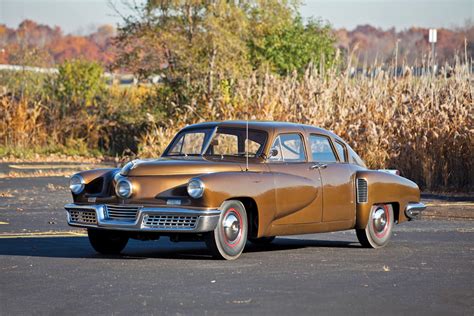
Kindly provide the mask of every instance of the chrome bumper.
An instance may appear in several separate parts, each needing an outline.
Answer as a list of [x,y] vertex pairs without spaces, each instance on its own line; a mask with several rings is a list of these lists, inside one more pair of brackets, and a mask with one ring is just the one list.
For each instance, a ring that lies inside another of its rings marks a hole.
[[422,211],[426,209],[426,206],[422,203],[409,203],[406,208],[405,210],[405,214],[410,220],[419,218]]
[[129,219],[125,219],[109,218],[107,210],[107,205],[89,205],[67,204],[65,208],[67,212],[67,221],[70,226],[89,228],[99,228],[130,231],[167,232],[182,232],[191,233],[208,232],[214,230],[218,223],[221,211],[217,209],[208,209],[202,210],[179,208],[153,207],[147,207],[137,206],[137,213],[135,218]]

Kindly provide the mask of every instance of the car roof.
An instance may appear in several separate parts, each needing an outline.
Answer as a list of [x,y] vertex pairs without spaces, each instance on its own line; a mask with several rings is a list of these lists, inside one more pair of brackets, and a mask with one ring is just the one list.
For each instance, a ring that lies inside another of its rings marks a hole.
[[[264,130],[270,133],[293,132],[300,132],[302,128],[309,133],[315,133],[327,135],[339,140],[342,139],[330,131],[317,127],[309,125],[289,122],[269,121],[254,121],[250,120],[248,123],[249,128],[252,129]],[[225,127],[246,128],[247,121],[243,120],[230,120],[226,121],[219,121],[207,122],[199,123],[187,126],[183,130],[189,129],[202,128]]]

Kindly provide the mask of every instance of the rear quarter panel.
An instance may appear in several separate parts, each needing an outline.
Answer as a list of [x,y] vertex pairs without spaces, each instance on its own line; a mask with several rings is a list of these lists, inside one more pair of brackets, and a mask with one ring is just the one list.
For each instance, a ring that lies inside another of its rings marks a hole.
[[379,171],[364,170],[364,171],[357,171],[357,178],[361,178],[367,180],[368,190],[368,199],[367,203],[357,203],[357,211],[356,228],[362,229],[366,227],[368,220],[371,208],[374,204],[389,203],[394,205],[395,219],[401,222],[408,220],[404,213],[405,208],[409,202],[420,202],[420,191],[417,185],[413,182],[403,177]]

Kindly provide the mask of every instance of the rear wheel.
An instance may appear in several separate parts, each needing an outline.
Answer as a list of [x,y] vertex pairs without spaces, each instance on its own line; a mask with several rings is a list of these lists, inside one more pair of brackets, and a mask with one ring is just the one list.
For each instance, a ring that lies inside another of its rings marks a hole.
[[88,235],[90,243],[95,250],[99,253],[109,255],[118,254],[124,249],[128,242],[129,237],[122,232],[94,229],[88,229]]
[[273,242],[275,238],[275,236],[270,236],[272,237],[267,237],[253,238],[249,238],[249,241],[254,244],[259,245],[264,245],[269,244]]
[[219,222],[214,231],[209,233],[206,243],[215,258],[230,260],[237,259],[241,254],[245,246],[247,239],[248,227],[247,214],[244,206],[239,200],[230,200],[224,202],[221,207],[221,213]]
[[389,241],[391,236],[394,223],[393,209],[391,205],[387,204],[379,204],[373,206],[370,213],[369,218],[367,225],[365,229],[356,229],[356,234],[359,241],[364,247],[373,248],[377,248],[384,247]]

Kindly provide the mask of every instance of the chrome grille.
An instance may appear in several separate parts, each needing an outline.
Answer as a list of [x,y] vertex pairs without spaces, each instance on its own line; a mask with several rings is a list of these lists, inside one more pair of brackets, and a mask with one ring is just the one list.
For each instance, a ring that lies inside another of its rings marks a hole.
[[167,229],[193,229],[196,227],[198,216],[188,216],[166,215],[146,215],[143,220],[143,226],[150,228]]
[[357,203],[366,203],[368,200],[368,192],[367,181],[364,179],[357,179],[356,187],[357,191]]
[[106,205],[105,208],[105,214],[108,219],[120,220],[127,221],[135,221],[137,217],[138,211],[139,211],[141,207],[140,206],[136,206],[114,205]]
[[74,223],[83,224],[97,224],[97,220],[95,211],[87,209],[82,210],[76,209],[68,211],[70,216],[70,222]]

